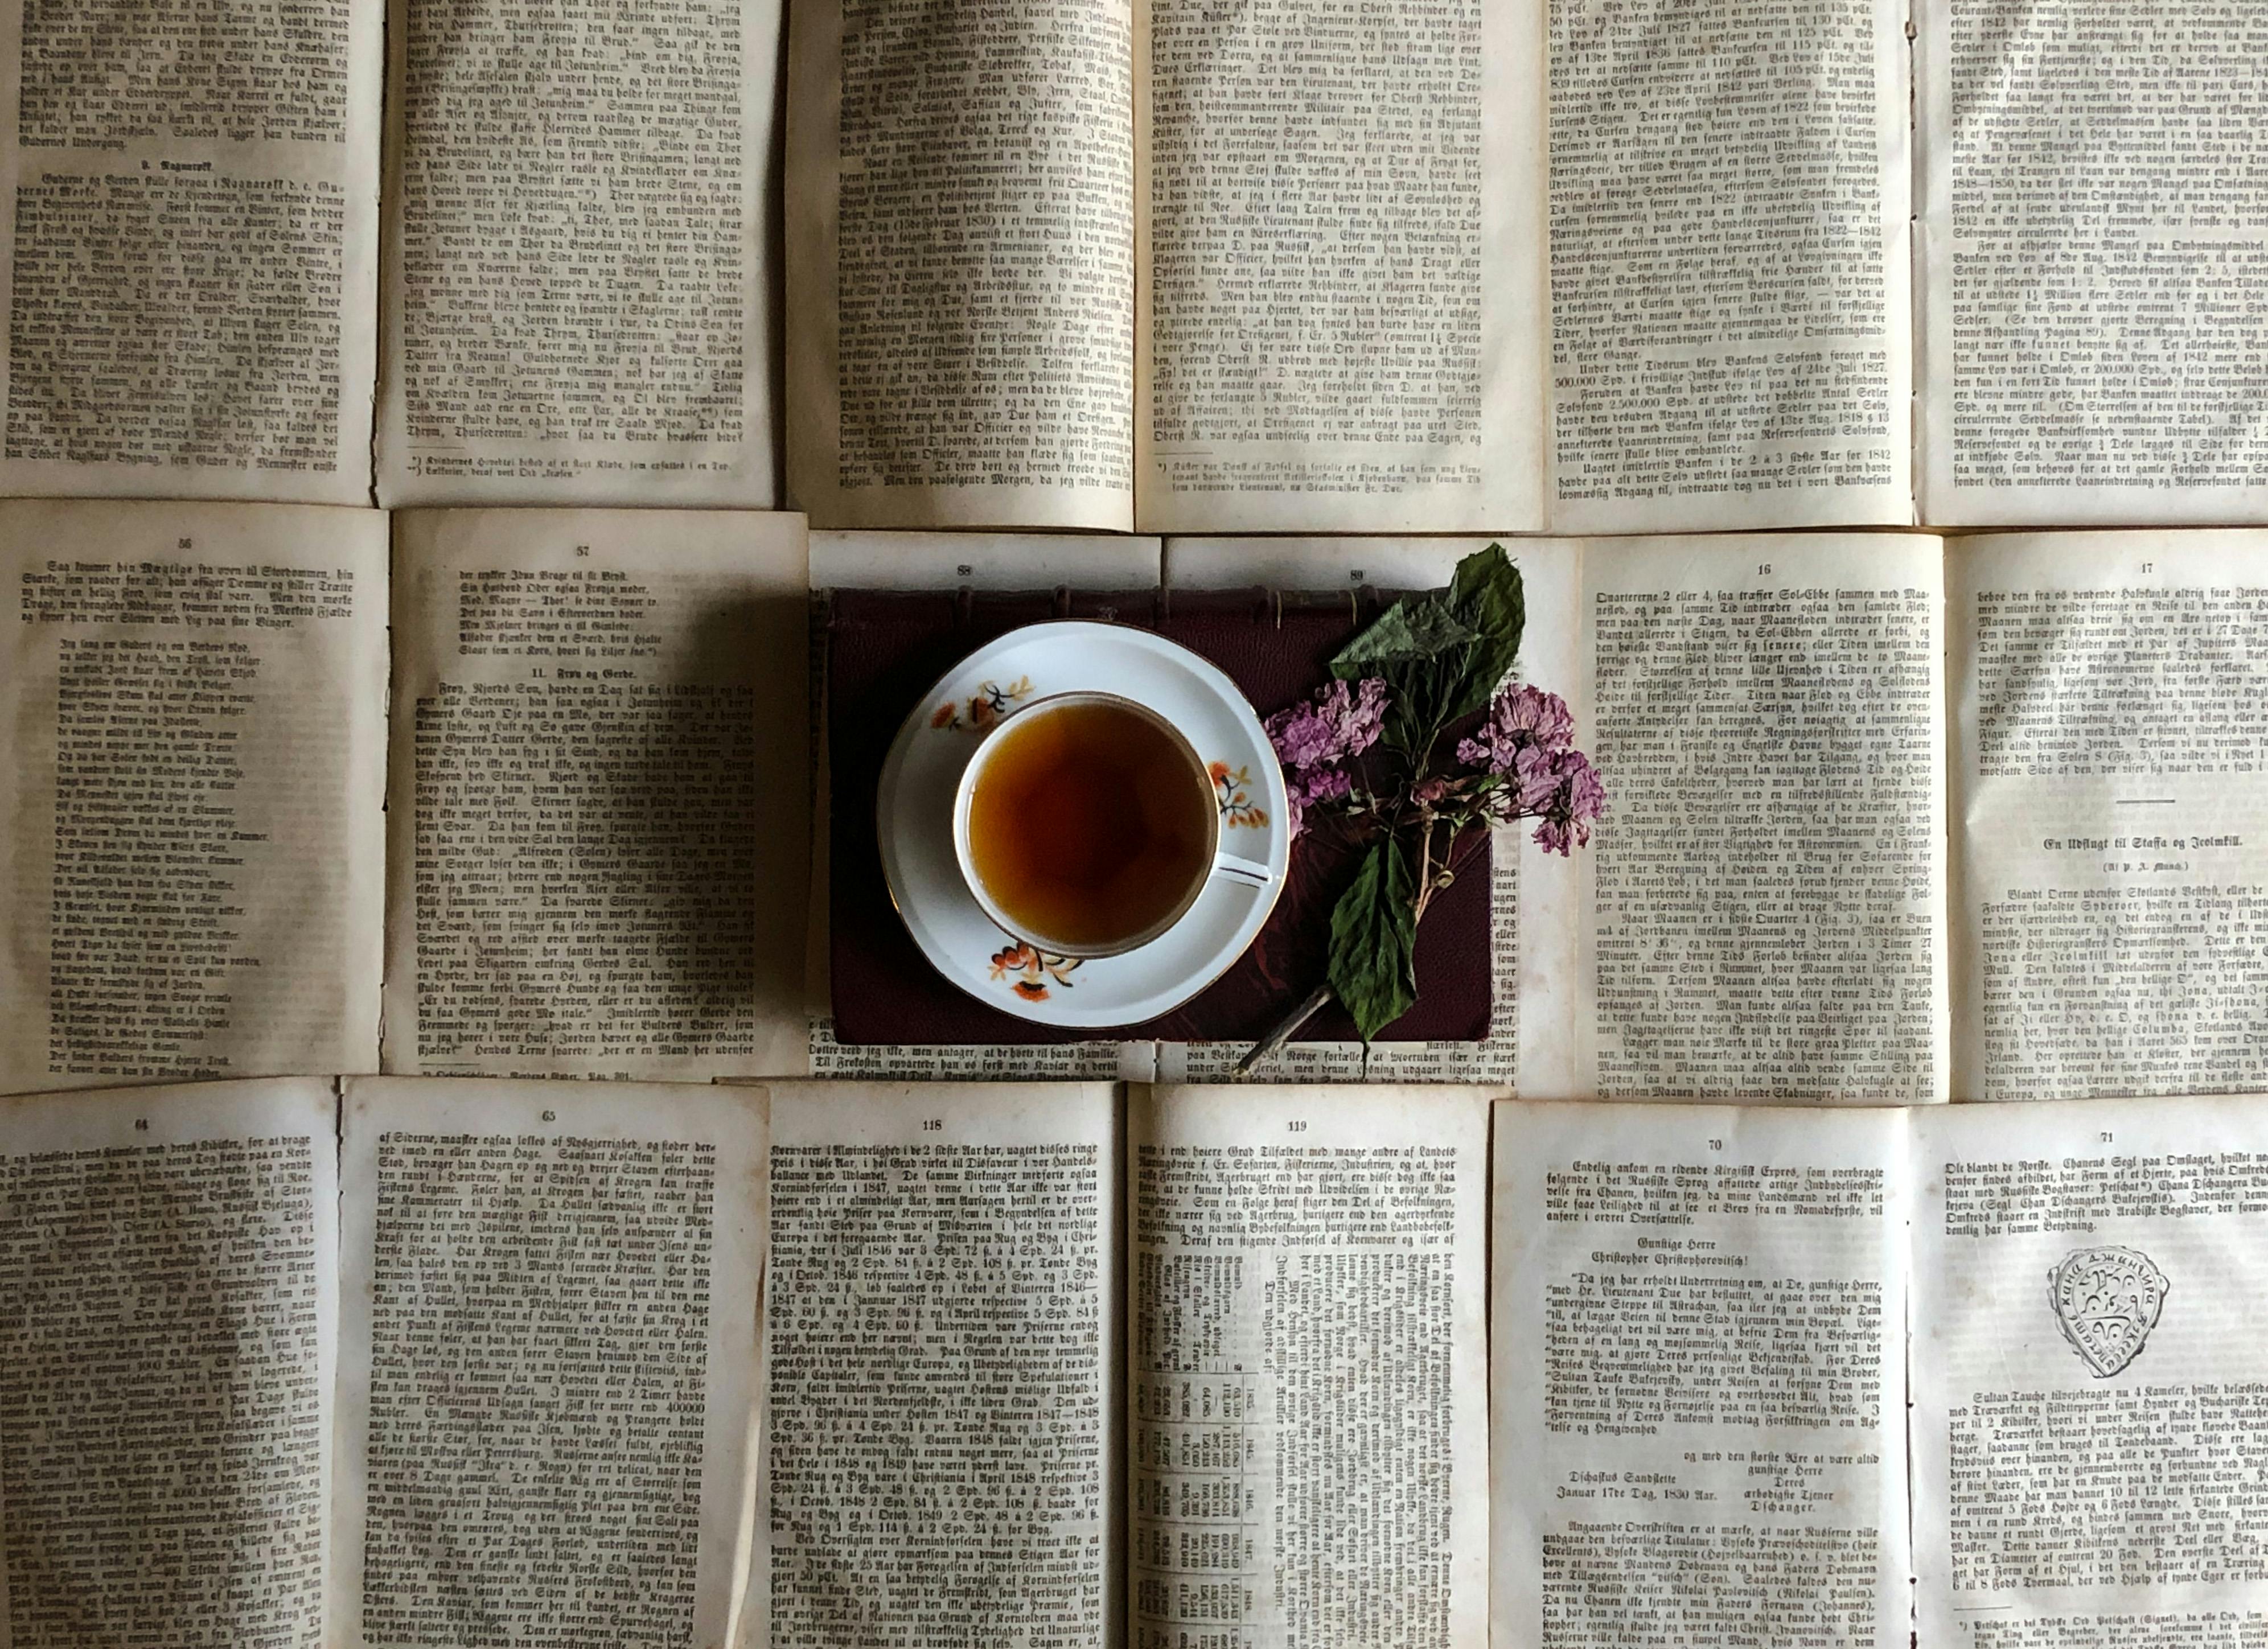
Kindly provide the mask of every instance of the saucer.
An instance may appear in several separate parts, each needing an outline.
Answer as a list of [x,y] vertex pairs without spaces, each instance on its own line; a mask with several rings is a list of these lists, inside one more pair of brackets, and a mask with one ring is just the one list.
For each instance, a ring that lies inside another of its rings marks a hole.
[[[1284,885],[1291,844],[1285,781],[1253,707],[1226,674],[1195,653],[1146,629],[1068,619],[1027,625],[997,639],[954,668],[913,710],[894,740],[880,772],[876,818],[882,867],[895,904],[920,950],[950,982],[984,1003],[1023,1020],[1059,1027],[1103,1028],[1138,1025],[1178,1008],[1223,974],[1259,935]],[[961,773],[985,732],[1027,704],[1073,689],[1110,692],[1150,706],[1178,728],[1209,766],[1221,816],[1221,850],[1268,866],[1271,879],[1261,887],[1216,872],[1185,916],[1157,939],[1119,955],[1083,960],[1048,954],[1010,937],[984,915],[962,878],[954,853],[952,811]]]

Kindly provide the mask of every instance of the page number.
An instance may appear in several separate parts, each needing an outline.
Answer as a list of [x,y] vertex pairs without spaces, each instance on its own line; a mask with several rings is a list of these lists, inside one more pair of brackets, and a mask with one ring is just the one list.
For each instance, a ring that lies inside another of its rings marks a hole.
[[2101,1130],[2098,1135],[2099,1143],[2110,1144],[2115,1142],[2114,1132],[2110,1130]]
[[1773,564],[1767,562],[1758,563],[1757,571],[1760,576],[1771,576],[1773,571]]
[[942,1122],[940,1118],[926,1118],[922,1121],[922,1131],[926,1132],[942,1131]]
[[187,550],[193,548],[193,539],[189,537],[181,537],[177,540],[177,549]]
[[552,1109],[544,1109],[540,1113],[541,1120],[547,1123],[556,1121],[556,1111]]
[[1706,1141],[1707,1148],[1712,1152],[1721,1152],[1724,1147],[1724,1142],[1722,1138],[1711,1138]]
[[586,558],[591,555],[590,547],[586,544],[579,544],[573,547],[572,554],[576,558]]
[[149,1123],[146,1118],[136,1118],[133,1123],[133,1127],[136,1131],[145,1132],[149,1130]]
[[1293,1119],[1287,1122],[1287,1131],[1293,1133],[1307,1131],[1308,1121],[1302,1119]]

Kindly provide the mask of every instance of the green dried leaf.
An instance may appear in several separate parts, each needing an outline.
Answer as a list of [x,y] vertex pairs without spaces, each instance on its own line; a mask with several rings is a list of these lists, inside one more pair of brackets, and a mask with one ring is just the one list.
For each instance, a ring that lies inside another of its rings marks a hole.
[[1447,600],[1454,615],[1475,632],[1476,643],[1469,658],[1467,672],[1451,702],[1451,716],[1462,715],[1484,707],[1516,664],[1524,632],[1525,609],[1523,579],[1500,544],[1495,544],[1464,558],[1456,567]]
[[1335,993],[1349,1010],[1366,1043],[1417,1002],[1414,973],[1415,914],[1413,877],[1408,857],[1391,834],[1374,843],[1367,850],[1353,882],[1336,904],[1332,915],[1329,978]]
[[1336,678],[1351,680],[1384,673],[1384,666],[1445,661],[1454,664],[1480,633],[1456,614],[1439,594],[1404,597],[1336,655],[1329,666]]

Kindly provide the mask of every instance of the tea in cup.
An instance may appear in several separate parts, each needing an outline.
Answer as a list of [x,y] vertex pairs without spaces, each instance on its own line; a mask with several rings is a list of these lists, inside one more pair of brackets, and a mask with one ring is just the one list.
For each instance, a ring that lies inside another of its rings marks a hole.
[[1216,872],[1258,884],[1270,880],[1268,867],[1219,852],[1220,813],[1212,777],[1187,740],[1158,713],[1130,698],[1083,690],[1042,698],[1001,722],[977,748],[961,777],[954,819],[956,856],[970,890],[989,917],[1011,936],[1055,954],[1086,959],[1117,954],[1152,941],[1180,921]]

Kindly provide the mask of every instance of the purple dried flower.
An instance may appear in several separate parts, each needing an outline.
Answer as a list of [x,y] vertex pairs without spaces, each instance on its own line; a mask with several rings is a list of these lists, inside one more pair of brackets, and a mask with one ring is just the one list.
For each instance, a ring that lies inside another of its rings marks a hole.
[[[1522,810],[1540,818],[1534,839],[1547,850],[1568,856],[1572,845],[1588,845],[1594,823],[1608,808],[1603,785],[1594,768],[1581,752],[1571,749],[1547,754],[1543,760],[1553,782],[1538,806]],[[1532,779],[1524,774],[1520,781],[1523,798],[1528,794]],[[1533,777],[1539,783],[1545,775],[1541,765]]]
[[1381,678],[1366,678],[1351,695],[1345,681],[1335,681],[1317,692],[1311,702],[1295,705],[1268,718],[1264,728],[1285,768],[1296,772],[1355,755],[1367,749],[1379,737],[1386,707],[1386,685]]
[[1521,752],[1536,747],[1552,753],[1565,749],[1573,739],[1573,718],[1561,696],[1525,685],[1501,688],[1491,703],[1487,718],[1472,737],[1459,742],[1457,760],[1500,774],[1513,774]]
[[1386,706],[1386,685],[1382,678],[1365,678],[1351,693],[1345,681],[1335,681],[1315,693],[1310,702],[1296,704],[1269,718],[1263,726],[1285,771],[1291,828],[1295,838],[1304,828],[1306,809],[1314,805],[1344,799],[1351,791],[1351,777],[1337,764],[1368,749],[1381,734]]
[[1344,799],[1351,791],[1351,777],[1343,768],[1325,765],[1285,775],[1291,829],[1295,839],[1304,828],[1305,812],[1310,806]]

